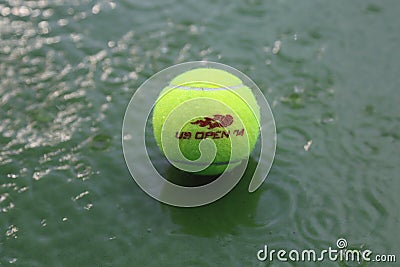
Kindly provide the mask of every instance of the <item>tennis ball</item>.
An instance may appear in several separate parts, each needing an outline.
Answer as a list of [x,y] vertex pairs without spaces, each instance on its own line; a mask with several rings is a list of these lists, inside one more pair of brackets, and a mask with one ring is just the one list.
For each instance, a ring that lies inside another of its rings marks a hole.
[[236,76],[226,71],[212,68],[196,68],[183,73],[172,79],[169,85],[162,90],[155,104],[153,112],[153,133],[158,146],[172,164],[181,169],[201,175],[218,175],[226,170],[230,171],[241,163],[243,159],[247,158],[254,147],[260,131],[260,113],[258,104],[251,90]]

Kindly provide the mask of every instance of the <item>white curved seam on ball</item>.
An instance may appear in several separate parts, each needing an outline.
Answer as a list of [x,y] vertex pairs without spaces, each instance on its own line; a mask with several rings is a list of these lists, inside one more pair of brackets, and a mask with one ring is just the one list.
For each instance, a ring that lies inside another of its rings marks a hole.
[[222,162],[206,163],[197,162],[187,161],[176,160],[168,159],[176,163],[181,163],[189,165],[202,166],[207,166],[216,165],[218,166],[232,164],[240,163],[243,159],[235,160],[226,162]]
[[199,90],[208,91],[219,90],[236,89],[241,88],[245,86],[244,84],[240,84],[238,85],[222,87],[210,88],[203,87],[199,87],[181,86],[168,86],[172,88],[170,89],[176,89],[174,88],[185,90]]

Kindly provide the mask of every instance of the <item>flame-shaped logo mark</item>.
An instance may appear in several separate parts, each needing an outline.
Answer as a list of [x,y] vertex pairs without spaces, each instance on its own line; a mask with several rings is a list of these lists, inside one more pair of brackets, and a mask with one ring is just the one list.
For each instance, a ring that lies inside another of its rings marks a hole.
[[226,127],[232,124],[233,122],[233,118],[232,116],[228,114],[226,115],[221,115],[217,114],[212,118],[208,117],[204,117],[204,119],[199,119],[193,122],[190,123],[202,127],[207,127],[207,129],[213,129],[219,127],[221,128]]

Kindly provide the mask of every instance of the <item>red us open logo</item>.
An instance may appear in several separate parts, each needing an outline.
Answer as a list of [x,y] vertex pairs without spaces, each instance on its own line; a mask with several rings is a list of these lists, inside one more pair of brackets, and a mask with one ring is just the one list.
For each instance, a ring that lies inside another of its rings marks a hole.
[[213,131],[206,131],[202,130],[196,131],[177,131],[175,135],[176,138],[184,140],[187,139],[207,139],[205,138],[215,139],[230,138],[231,135],[238,136],[244,136],[245,130],[244,128],[236,129],[230,129],[226,127],[230,126],[235,121],[232,115],[228,114],[224,115],[216,114],[211,117],[206,117],[192,121],[190,124],[199,126],[199,128],[205,128]]

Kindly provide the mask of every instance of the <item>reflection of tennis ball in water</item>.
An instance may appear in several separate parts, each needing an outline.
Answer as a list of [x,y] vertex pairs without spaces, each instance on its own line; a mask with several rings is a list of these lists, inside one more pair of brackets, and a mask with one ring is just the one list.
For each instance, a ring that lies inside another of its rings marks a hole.
[[[161,93],[155,104],[153,115],[153,130],[156,141],[161,150],[175,167],[183,166],[185,171],[189,169],[198,170],[195,174],[208,175],[214,175],[222,173],[226,168],[230,170],[239,165],[243,159],[247,158],[254,147],[259,134],[259,124],[260,118],[259,107],[251,90],[237,77],[223,70],[210,68],[198,68],[186,72],[174,78],[170,83]],[[204,146],[200,143],[205,140],[211,140],[215,145]],[[215,154],[215,158],[208,157]]]

